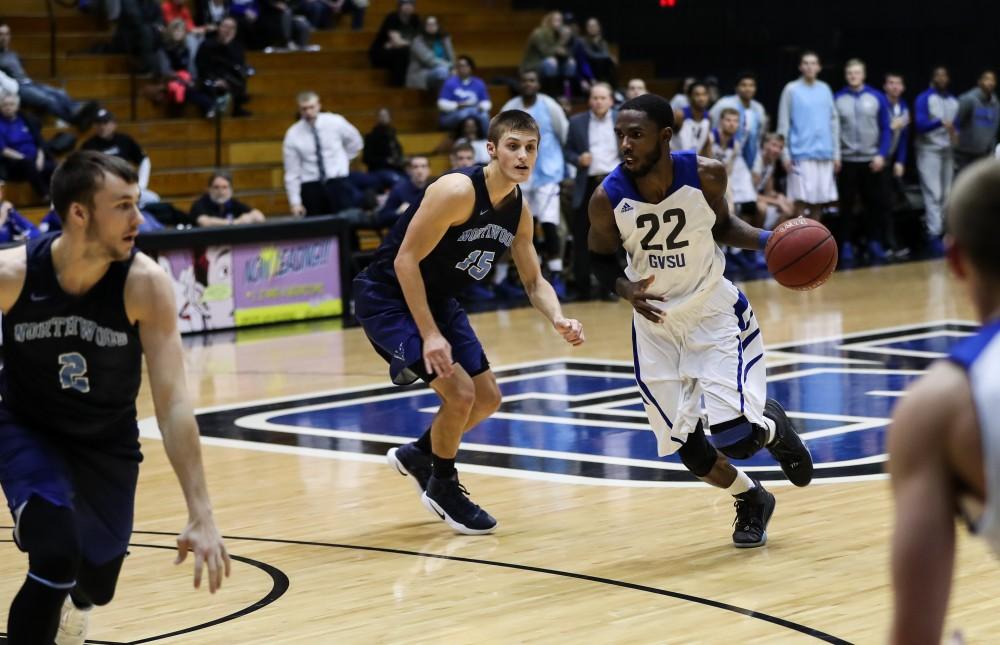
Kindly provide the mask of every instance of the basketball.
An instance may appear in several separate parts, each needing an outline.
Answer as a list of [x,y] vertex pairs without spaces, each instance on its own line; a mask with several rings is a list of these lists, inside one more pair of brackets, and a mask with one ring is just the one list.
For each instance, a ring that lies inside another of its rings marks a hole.
[[838,256],[837,245],[830,232],[824,225],[814,220],[801,217],[789,220],[775,229],[765,248],[765,257],[768,269],[775,279],[783,286],[797,290],[811,290],[823,284],[836,268]]

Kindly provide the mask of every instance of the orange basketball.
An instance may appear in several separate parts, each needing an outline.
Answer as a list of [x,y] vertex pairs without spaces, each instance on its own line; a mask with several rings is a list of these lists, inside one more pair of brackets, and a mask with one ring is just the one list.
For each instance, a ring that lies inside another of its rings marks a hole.
[[789,220],[777,227],[768,241],[765,250],[765,257],[769,271],[780,284],[791,289],[800,290],[811,290],[823,284],[836,268],[838,257],[838,247],[829,230],[824,225],[814,220],[800,217]]

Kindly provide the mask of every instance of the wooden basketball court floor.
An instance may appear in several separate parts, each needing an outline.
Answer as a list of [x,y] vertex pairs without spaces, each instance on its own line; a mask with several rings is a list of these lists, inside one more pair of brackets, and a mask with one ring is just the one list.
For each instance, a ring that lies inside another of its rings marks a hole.
[[[378,437],[387,416],[365,416],[377,405],[406,407],[385,393],[386,371],[359,331],[329,322],[188,339],[189,385],[202,412],[236,409],[236,425],[253,426],[237,409],[262,399],[278,399],[270,408],[294,408],[315,393],[354,388],[355,411],[333,407],[333,426],[307,420],[294,438],[269,444],[251,432],[205,439],[204,455],[216,516],[234,559],[232,576],[216,596],[192,590],[190,562],[174,568],[171,546],[186,517],[182,498],[159,441],[145,438],[133,544],[114,603],[93,613],[90,643],[557,643],[884,642],[891,608],[888,570],[891,506],[887,481],[879,475],[885,416],[872,436],[853,433],[871,454],[836,472],[863,475],[819,478],[805,490],[769,483],[778,500],[766,547],[743,551],[731,547],[732,502],[722,491],[670,481],[644,481],[649,459],[614,461],[616,442],[603,443],[609,481],[593,470],[543,466],[530,450],[500,446],[492,454],[511,458],[465,468],[461,480],[501,524],[495,536],[458,537],[422,507],[411,484],[386,467],[383,457],[352,432]],[[796,343],[831,342],[852,333],[858,357],[920,360],[936,354],[913,345],[974,316],[940,260],[840,273],[816,292],[796,293],[769,282],[742,283],[766,337],[769,372],[795,362]],[[630,311],[625,304],[587,303],[564,308],[584,323],[588,342],[577,350],[565,345],[530,308],[472,316],[494,367],[571,360],[627,371],[631,358]],[[1000,578],[993,556],[960,529],[959,560],[947,628],[963,630],[967,642],[992,642],[1000,631]],[[848,407],[850,397],[898,397],[898,392],[850,391],[856,375],[834,357],[827,365],[836,378],[820,382],[813,395]],[[0,621],[22,578],[26,561],[5,535],[0,543]],[[518,420],[529,444],[557,457],[575,448],[548,440],[571,426],[547,423],[543,412]],[[647,451],[653,436],[641,430],[618,430],[633,445]],[[555,392],[583,369],[576,363],[550,377]],[[139,403],[140,419],[153,415],[145,387]],[[793,395],[788,410],[806,407],[808,396]],[[352,420],[337,434],[338,408]],[[888,342],[863,334],[889,328]],[[592,438],[602,432],[599,422],[588,427]],[[336,451],[321,443],[333,435]]]

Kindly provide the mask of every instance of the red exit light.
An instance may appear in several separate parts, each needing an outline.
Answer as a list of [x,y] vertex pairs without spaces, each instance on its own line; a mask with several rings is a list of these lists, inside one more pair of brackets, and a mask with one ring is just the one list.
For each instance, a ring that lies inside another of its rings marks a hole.
[[676,0],[659,0],[659,5],[660,3],[661,8],[672,8],[676,6]]

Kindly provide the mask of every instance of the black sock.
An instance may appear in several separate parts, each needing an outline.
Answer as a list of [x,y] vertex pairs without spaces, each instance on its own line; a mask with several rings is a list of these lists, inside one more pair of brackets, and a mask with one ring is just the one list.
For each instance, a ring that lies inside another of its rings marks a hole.
[[431,428],[429,427],[415,442],[416,447],[426,454],[432,454],[431,433]]
[[52,588],[28,577],[12,602],[9,612],[7,630],[7,641],[12,645],[43,643],[52,643],[56,637],[62,606],[69,590]]
[[456,475],[455,458],[447,459],[434,455],[433,454],[432,465],[433,476],[439,479],[450,479]]

